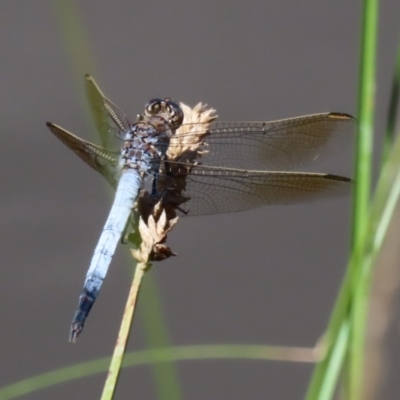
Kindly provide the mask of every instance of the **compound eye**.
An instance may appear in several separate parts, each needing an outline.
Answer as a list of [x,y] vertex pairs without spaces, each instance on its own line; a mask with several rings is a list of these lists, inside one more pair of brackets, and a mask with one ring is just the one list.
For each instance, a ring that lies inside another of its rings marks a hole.
[[144,111],[144,115],[148,117],[152,117],[158,115],[162,116],[162,117],[167,119],[172,128],[176,129],[178,127],[182,124],[184,117],[183,111],[180,106],[169,98],[165,98],[164,100],[156,98],[149,101],[146,105]]
[[157,114],[160,113],[165,106],[165,101],[161,99],[157,98],[150,100],[145,106],[145,114],[148,116],[152,116]]
[[171,125],[175,128],[179,127],[182,123],[184,118],[184,115],[182,110],[180,106],[176,103],[169,99],[165,99],[165,101],[167,105],[167,109],[169,116]]

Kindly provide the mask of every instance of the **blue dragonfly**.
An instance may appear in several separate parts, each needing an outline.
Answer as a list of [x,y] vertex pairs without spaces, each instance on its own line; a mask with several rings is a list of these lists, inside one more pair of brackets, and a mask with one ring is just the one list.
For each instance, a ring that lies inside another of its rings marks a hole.
[[210,123],[186,123],[183,107],[170,99],[153,99],[146,104],[144,110],[132,123],[120,109],[105,97],[93,79],[87,75],[85,82],[87,94],[101,139],[101,146],[88,142],[52,123],[46,123],[51,132],[91,167],[102,174],[116,191],[114,202],[93,255],[71,326],[70,341],[75,342],[97,297],[118,243],[122,238],[139,197],[144,193],[170,207],[179,215],[188,216],[240,211],[273,204],[291,204],[347,195],[352,184],[349,178],[329,174],[298,172],[286,172],[301,166],[312,164],[341,149],[354,135],[356,123],[354,117],[341,113],[324,113],[266,122],[217,122],[213,116]]

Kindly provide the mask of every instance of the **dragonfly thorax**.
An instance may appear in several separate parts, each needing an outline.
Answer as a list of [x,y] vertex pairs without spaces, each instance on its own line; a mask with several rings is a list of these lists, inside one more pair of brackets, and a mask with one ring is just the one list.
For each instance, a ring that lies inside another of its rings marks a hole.
[[161,116],[157,115],[145,119],[132,125],[130,130],[125,134],[125,141],[121,151],[121,163],[123,168],[129,168],[138,169],[143,172],[150,172],[165,156],[173,130],[165,119]]

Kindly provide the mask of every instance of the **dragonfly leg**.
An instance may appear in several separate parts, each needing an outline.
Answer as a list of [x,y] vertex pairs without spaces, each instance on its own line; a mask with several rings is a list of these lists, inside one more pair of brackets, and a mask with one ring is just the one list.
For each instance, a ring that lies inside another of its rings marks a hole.
[[188,215],[189,211],[188,209],[188,211],[184,210],[178,206],[176,206],[174,207],[185,215]]
[[157,189],[157,183],[158,173],[155,172],[153,175],[152,186],[152,195],[154,196],[158,194]]
[[129,224],[132,224],[130,225],[135,226],[135,219],[133,215],[133,213],[130,217],[126,222],[124,230],[122,233],[121,239],[120,242],[122,244],[128,244],[129,242],[130,241],[125,238],[127,238],[129,234],[128,235]]
[[126,238],[128,234],[128,227],[131,221],[130,222],[130,218],[129,217],[125,225],[120,241],[121,244],[128,244],[128,240],[127,242]]

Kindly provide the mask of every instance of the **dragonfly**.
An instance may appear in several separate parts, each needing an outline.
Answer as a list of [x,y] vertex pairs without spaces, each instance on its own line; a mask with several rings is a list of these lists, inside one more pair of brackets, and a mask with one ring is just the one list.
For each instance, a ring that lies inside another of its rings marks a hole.
[[[92,77],[87,75],[85,81],[86,91],[100,136],[101,146],[84,140],[55,124],[48,122],[47,126],[54,135],[93,169],[102,174],[116,191],[115,198],[97,245],[94,251],[70,330],[70,341],[75,342],[98,295],[117,246],[123,236],[141,193],[145,192],[154,198],[172,206],[180,216],[192,216],[241,211],[269,205],[292,204],[348,195],[351,187],[351,179],[341,176],[319,173],[296,172],[291,170],[306,165],[311,165],[339,150],[354,136],[356,124],[355,118],[347,114],[330,112],[272,121],[248,122],[221,122],[211,119],[210,124],[186,123],[182,104],[177,103],[168,98],[150,100],[134,122],[102,93]],[[190,143],[198,143],[194,151]],[[182,153],[182,143],[186,143],[186,148]]]

